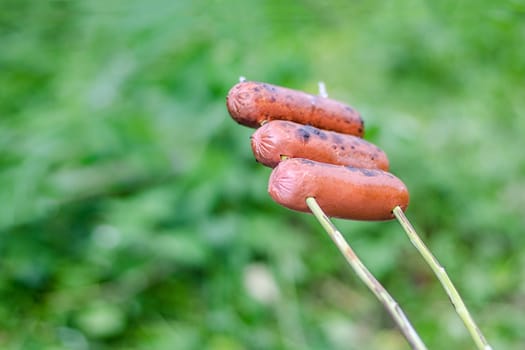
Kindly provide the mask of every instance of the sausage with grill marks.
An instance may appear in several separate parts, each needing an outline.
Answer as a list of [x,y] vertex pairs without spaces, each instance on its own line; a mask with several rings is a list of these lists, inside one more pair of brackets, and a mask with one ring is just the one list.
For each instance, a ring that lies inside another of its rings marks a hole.
[[287,120],[319,128],[362,137],[364,132],[364,123],[359,113],[351,107],[335,100],[265,83],[255,82],[241,82],[232,87],[227,96],[227,107],[232,118],[242,125],[257,128],[267,121],[276,120]]
[[389,162],[385,153],[378,147],[358,137],[319,129],[311,126],[298,124],[293,122],[279,120],[275,120],[264,124],[251,137],[252,150],[258,162],[273,168],[280,162],[281,157],[292,158],[305,158],[321,162],[339,165],[347,165],[360,168],[381,169],[387,171],[389,167]]

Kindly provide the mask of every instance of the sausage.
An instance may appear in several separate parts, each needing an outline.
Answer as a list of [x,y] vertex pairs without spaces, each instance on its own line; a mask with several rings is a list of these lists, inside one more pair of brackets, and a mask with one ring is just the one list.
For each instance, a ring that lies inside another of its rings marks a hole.
[[364,124],[360,114],[351,107],[338,101],[286,88],[259,82],[241,82],[232,87],[227,96],[227,107],[232,118],[240,124],[251,127],[257,128],[265,122],[276,119],[293,121],[302,124],[312,125],[319,128],[362,137],[364,132]]
[[390,173],[376,169],[367,169],[327,164],[299,158],[293,158],[282,161],[272,172],[269,180],[268,191],[271,197],[278,203],[290,209],[305,212],[310,212],[305,199],[313,196],[328,216],[356,220],[388,220],[394,217],[392,211],[396,206],[400,206],[403,211],[407,208],[409,200],[408,190],[402,181]]
[[264,124],[251,136],[251,144],[254,155],[258,162],[273,168],[281,161],[281,157],[292,158],[306,158],[321,162],[340,165],[347,165],[355,167],[388,170],[389,162],[385,153],[378,147],[358,137],[319,129],[311,126],[298,124],[293,122],[279,120],[275,120]]

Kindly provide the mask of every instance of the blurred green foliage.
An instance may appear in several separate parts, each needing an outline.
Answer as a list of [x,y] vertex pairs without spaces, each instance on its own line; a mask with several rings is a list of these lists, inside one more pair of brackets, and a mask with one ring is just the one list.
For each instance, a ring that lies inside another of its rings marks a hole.
[[[525,234],[525,97],[525,3],[519,0],[493,1],[275,1],[1,0],[0,15],[0,347],[8,349],[406,349],[407,345],[382,307],[354,275],[312,217],[276,206],[265,192],[269,170],[254,163],[248,142],[251,131],[235,124],[225,112],[225,95],[241,76],[315,93],[317,81],[324,80],[331,96],[354,105],[364,114],[368,138],[388,152],[394,173],[405,181],[411,192],[410,218],[449,272],[478,323],[496,349],[522,349],[525,342]],[[395,222],[371,223],[336,220],[338,226],[377,277],[396,298],[431,349],[466,349],[474,346],[442,290]]]

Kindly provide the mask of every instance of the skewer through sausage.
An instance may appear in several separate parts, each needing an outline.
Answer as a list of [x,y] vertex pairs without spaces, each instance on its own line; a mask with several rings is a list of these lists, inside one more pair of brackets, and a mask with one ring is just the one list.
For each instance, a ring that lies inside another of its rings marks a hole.
[[314,126],[319,128],[362,137],[364,132],[364,123],[359,113],[351,107],[335,100],[286,88],[259,82],[241,82],[232,87],[227,96],[227,107],[232,118],[242,125],[257,128],[267,121],[278,119],[293,121],[301,124]]
[[389,167],[389,162],[385,153],[378,147],[358,137],[319,129],[311,126],[298,124],[293,122],[279,120],[275,120],[266,123],[254,132],[251,138],[252,150],[258,162],[273,168],[281,161],[281,157],[292,158],[306,158],[316,161],[339,165],[347,165],[360,168],[381,169],[387,171]]
[[305,212],[310,212],[305,199],[313,196],[328,216],[356,220],[366,220],[373,221],[394,219],[392,211],[398,204],[404,212],[409,204],[409,193],[403,182],[392,174],[381,170],[332,165],[299,158],[283,160],[272,172],[269,182],[268,189],[270,195],[277,203],[290,209]]

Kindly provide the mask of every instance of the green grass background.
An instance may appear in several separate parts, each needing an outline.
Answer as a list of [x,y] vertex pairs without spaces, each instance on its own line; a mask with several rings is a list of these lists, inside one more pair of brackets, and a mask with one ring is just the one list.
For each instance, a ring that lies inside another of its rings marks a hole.
[[[278,207],[265,192],[270,171],[254,162],[249,145],[250,130],[233,123],[225,109],[225,95],[241,76],[315,93],[319,79],[325,81],[330,96],[351,104],[364,114],[368,138],[388,153],[393,172],[407,183],[412,197],[407,214],[458,287],[477,322],[495,349],[522,349],[525,345],[525,82],[525,3],[521,1],[335,1],[43,0],[0,0],[0,329],[0,347],[7,349],[403,349],[409,348],[382,307],[355,276],[313,217]],[[396,223],[335,221],[364,261],[401,305],[430,349],[467,349],[475,347],[441,288]],[[274,287],[262,298],[249,287],[253,277]]]

